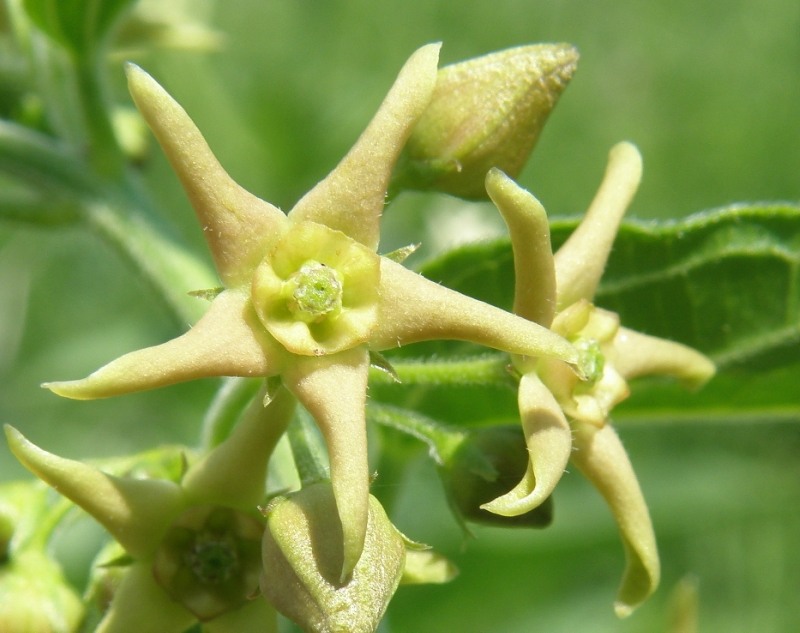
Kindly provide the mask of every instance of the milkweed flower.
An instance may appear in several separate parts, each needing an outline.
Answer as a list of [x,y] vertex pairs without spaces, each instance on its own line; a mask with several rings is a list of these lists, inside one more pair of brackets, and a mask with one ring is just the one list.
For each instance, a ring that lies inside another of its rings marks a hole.
[[557,331],[581,350],[582,381],[557,360],[517,355],[512,358],[520,377],[518,402],[530,456],[527,473],[513,490],[483,506],[494,513],[512,516],[528,512],[549,498],[570,459],[604,496],[617,522],[626,552],[627,566],[615,605],[618,616],[626,616],[656,589],[661,572],[654,534],[647,507],[628,456],[608,418],[614,406],[628,396],[628,379],[655,374],[674,376],[690,387],[699,387],[713,376],[716,367],[703,355],[687,346],[632,331],[620,325],[619,316],[591,304],[622,218],[641,179],[641,158],[635,146],[621,142],[611,150],[608,167],[603,181],[581,224],[553,256],[546,213],[540,202],[497,169],[487,173],[486,189],[509,226],[515,265],[515,313]]
[[378,254],[379,222],[392,169],[408,136],[431,98],[437,78],[438,45],[427,45],[411,56],[365,132],[335,169],[300,200],[288,214],[242,189],[228,176],[185,111],[144,70],[129,65],[128,80],[133,99],[162,146],[186,190],[205,235],[223,286],[200,321],[187,333],[167,343],[126,354],[82,380],[46,384],[55,394],[78,399],[103,398],[210,376],[278,376],[317,421],[328,448],[333,489],[344,540],[343,579],[351,573],[361,554],[367,527],[369,474],[366,443],[365,402],[370,353],[429,339],[466,340],[512,353],[557,358],[574,365],[579,355],[571,344],[545,327],[447,289]]
[[58,457],[39,448],[10,426],[5,426],[9,447],[22,464],[101,523],[124,549],[130,562],[95,633],[181,633],[195,622],[202,622],[205,633],[264,633],[277,630],[274,610],[265,600],[255,599],[261,573],[261,542],[265,524],[256,506],[263,501],[268,458],[294,412],[295,400],[285,389],[279,388],[266,408],[261,397],[252,403],[228,438],[188,468],[180,482],[114,476],[82,462]]

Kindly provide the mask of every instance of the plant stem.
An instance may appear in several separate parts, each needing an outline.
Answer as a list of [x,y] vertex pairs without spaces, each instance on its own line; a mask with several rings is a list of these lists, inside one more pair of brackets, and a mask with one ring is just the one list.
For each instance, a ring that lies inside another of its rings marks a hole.
[[98,181],[85,167],[80,159],[72,154],[66,146],[44,135],[10,122],[0,120],[0,169],[7,172],[21,177],[34,186],[50,189],[56,187],[76,197],[97,194],[99,188]]
[[[402,360],[390,362],[400,380],[405,385],[444,386],[448,385],[505,386],[514,387],[514,382],[507,369],[509,362],[507,355],[493,354],[445,361],[417,360],[408,361]],[[376,383],[391,384],[396,381],[385,372],[372,368],[370,372],[370,380]]]
[[300,407],[288,428],[287,434],[294,458],[296,466],[302,485],[306,486],[322,480],[329,480],[329,471],[324,461],[325,450],[321,443],[320,437],[314,433],[312,417]]
[[41,200],[25,199],[20,196],[12,196],[10,197],[0,197],[0,219],[42,226],[56,226],[78,222],[81,217],[81,208],[76,202],[69,200]]
[[418,413],[398,407],[372,402],[367,403],[367,420],[387,427],[393,428],[422,441],[430,448],[431,457],[439,464],[443,464],[443,458],[451,452],[463,440],[464,432],[447,426]]
[[221,443],[228,437],[236,422],[248,403],[254,396],[263,382],[263,378],[248,378],[232,377],[225,379],[215,395],[204,417],[202,428],[202,445],[205,450],[210,450]]
[[96,173],[109,180],[118,180],[123,176],[124,157],[113,129],[110,115],[111,107],[105,96],[102,81],[103,75],[98,67],[99,63],[99,56],[87,55],[78,58],[75,63],[77,82],[89,144],[89,160]]
[[134,210],[128,205],[113,206],[107,202],[97,201],[89,206],[86,218],[90,226],[132,264],[150,284],[183,326],[187,323],[194,323],[206,311],[207,303],[187,294],[191,290],[210,288],[219,284],[209,268],[175,241],[160,231],[138,210]]

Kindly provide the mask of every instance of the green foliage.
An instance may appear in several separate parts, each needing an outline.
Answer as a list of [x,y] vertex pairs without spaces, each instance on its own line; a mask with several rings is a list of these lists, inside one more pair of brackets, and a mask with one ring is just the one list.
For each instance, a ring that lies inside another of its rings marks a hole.
[[[722,368],[762,359],[765,366],[799,359],[795,343],[800,335],[800,286],[797,282],[800,264],[800,207],[787,205],[740,205],[701,213],[680,221],[656,223],[627,222],[620,228],[598,295],[597,304],[625,315],[625,322],[633,329],[683,342],[712,356]],[[508,240],[466,245],[425,263],[420,272],[448,286],[504,308],[510,306],[513,293],[513,261]],[[564,242],[576,225],[574,220],[554,220],[550,226],[554,249]]]
[[[722,371],[704,391],[676,402],[674,389],[653,381],[635,389],[627,410],[639,417],[661,416],[680,407],[689,408],[681,415],[722,417],[761,417],[778,411],[782,416],[800,410],[790,382],[800,369],[800,207],[788,205],[740,205],[701,213],[684,220],[661,223],[626,222],[619,232],[597,296],[597,304],[623,315],[626,327],[687,344],[711,356]],[[504,240],[464,246],[426,263],[421,270],[426,276],[501,307],[510,308],[513,291],[513,262],[509,242]],[[563,242],[576,225],[573,221],[556,220],[551,227],[554,246]]]
[[23,5],[31,20],[50,37],[62,45],[77,57],[89,57],[104,39],[115,22],[125,10],[135,3],[135,0],[24,0]]

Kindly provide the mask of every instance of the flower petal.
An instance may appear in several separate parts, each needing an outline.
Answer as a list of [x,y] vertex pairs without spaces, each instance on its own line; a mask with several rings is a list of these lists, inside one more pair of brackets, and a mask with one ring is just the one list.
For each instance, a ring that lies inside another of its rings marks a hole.
[[116,591],[111,605],[94,633],[181,633],[197,620],[190,612],[178,603],[173,601],[169,596],[156,582],[149,563],[137,562],[129,568]]
[[283,376],[284,384],[293,392],[314,418],[323,435],[328,449],[331,472],[331,481],[344,537],[343,581],[350,576],[362,553],[367,526],[369,479],[365,412],[369,357],[368,352],[363,345],[337,354],[316,358],[300,358],[286,370]]
[[551,325],[556,310],[556,286],[555,267],[552,251],[549,226],[545,209],[533,195],[520,187],[500,170],[493,169],[486,175],[486,190],[503,217],[509,229],[514,257],[515,275],[514,313],[546,327]]
[[712,361],[699,352],[685,345],[633,331],[626,328],[620,328],[610,347],[609,358],[618,372],[627,379],[650,375],[666,375],[675,377],[693,389],[702,386],[714,375],[716,368]]
[[120,478],[105,473],[84,463],[59,457],[43,450],[29,441],[13,427],[6,425],[5,430],[9,446],[19,461],[35,475],[82,508],[104,526],[132,557],[147,557],[154,552],[169,523],[183,507],[183,496],[179,485],[165,480]]
[[533,322],[439,285],[385,258],[381,258],[380,308],[378,322],[370,340],[370,347],[378,351],[416,342],[438,339],[463,340],[519,355],[554,357],[573,365],[579,360],[576,349],[560,336]]
[[247,294],[237,291],[224,291],[214,300],[209,310],[193,328],[183,335],[164,344],[132,352],[112,361],[83,380],[47,383],[42,385],[61,396],[77,399],[94,399],[141,391],[199,378],[219,376],[265,376],[277,373],[283,354],[272,340],[265,335],[257,336],[261,327],[252,311]]
[[564,472],[572,451],[572,434],[569,424],[554,397],[534,372],[522,376],[519,388],[518,401],[530,459],[527,472],[518,485],[508,493],[480,507],[504,516],[517,516],[535,509],[550,496]]
[[199,504],[230,506],[246,510],[254,509],[264,496],[268,461],[278,441],[287,427],[295,409],[295,399],[285,388],[279,387],[269,404],[265,405],[266,385],[246,409],[241,420],[228,438],[199,461],[191,466],[182,481],[182,486],[189,501]]
[[458,570],[454,564],[442,555],[429,549],[423,550],[407,548],[403,573],[400,581],[400,585],[433,584],[442,584],[452,581],[458,574]]
[[555,255],[555,261],[558,293],[557,302],[560,310],[580,299],[591,300],[594,296],[620,223],[638,187],[642,172],[641,156],[634,145],[625,142],[615,145],[611,150],[604,178],[583,220],[570,237]]
[[427,106],[436,84],[439,44],[431,44],[421,48],[413,54],[401,71],[396,81],[371,122],[353,147],[332,172],[301,199],[288,215],[293,221],[310,220],[341,231],[350,237],[373,249],[377,249],[379,238],[379,222],[390,177],[397,159],[417,120]]
[[656,589],[660,575],[660,564],[652,525],[646,504],[628,456],[617,434],[610,424],[598,428],[588,424],[576,422],[574,441],[576,449],[572,457],[573,462],[594,485],[606,500],[616,520],[626,552],[626,568],[615,604],[615,611],[619,617],[626,617]]
[[203,624],[203,633],[278,633],[277,612],[264,598],[257,597],[242,607],[225,613]]
[[285,215],[277,208],[249,193],[231,179],[214,156],[200,132],[182,107],[148,74],[136,65],[128,64],[126,68],[130,92],[138,108],[158,139],[184,187],[195,210],[215,260],[216,267],[226,287],[235,286],[249,279],[249,274],[263,256],[268,245],[287,223]]

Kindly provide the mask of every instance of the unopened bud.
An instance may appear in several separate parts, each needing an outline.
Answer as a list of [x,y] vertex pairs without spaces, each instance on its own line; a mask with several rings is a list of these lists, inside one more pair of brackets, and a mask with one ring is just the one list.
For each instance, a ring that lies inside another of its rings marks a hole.
[[530,512],[515,516],[503,516],[484,510],[481,506],[503,495],[516,486],[528,468],[529,457],[522,428],[518,426],[496,426],[470,432],[453,453],[445,458],[445,462],[440,470],[451,505],[464,520],[480,524],[502,527],[545,527],[552,522],[552,502],[550,498]]
[[377,499],[370,495],[366,538],[363,552],[350,577],[344,582],[340,581],[343,559],[343,539],[331,483],[324,482],[311,485],[292,495],[274,500],[265,511],[267,522],[262,548],[263,559],[262,592],[275,608],[307,631],[315,633],[370,633],[375,631],[403,573],[406,547],[404,538],[389,520]]
[[4,633],[73,633],[78,630],[84,612],[82,603],[76,592],[66,582],[58,564],[39,549],[29,548],[15,554],[12,559],[0,566],[0,630]]
[[546,119],[575,71],[578,57],[576,49],[568,44],[539,44],[508,49],[442,68],[439,72],[435,91],[430,103],[414,129],[398,165],[394,183],[397,188],[436,190],[469,199],[487,199],[483,181],[490,168],[497,167],[513,178],[519,174],[538,139]]

